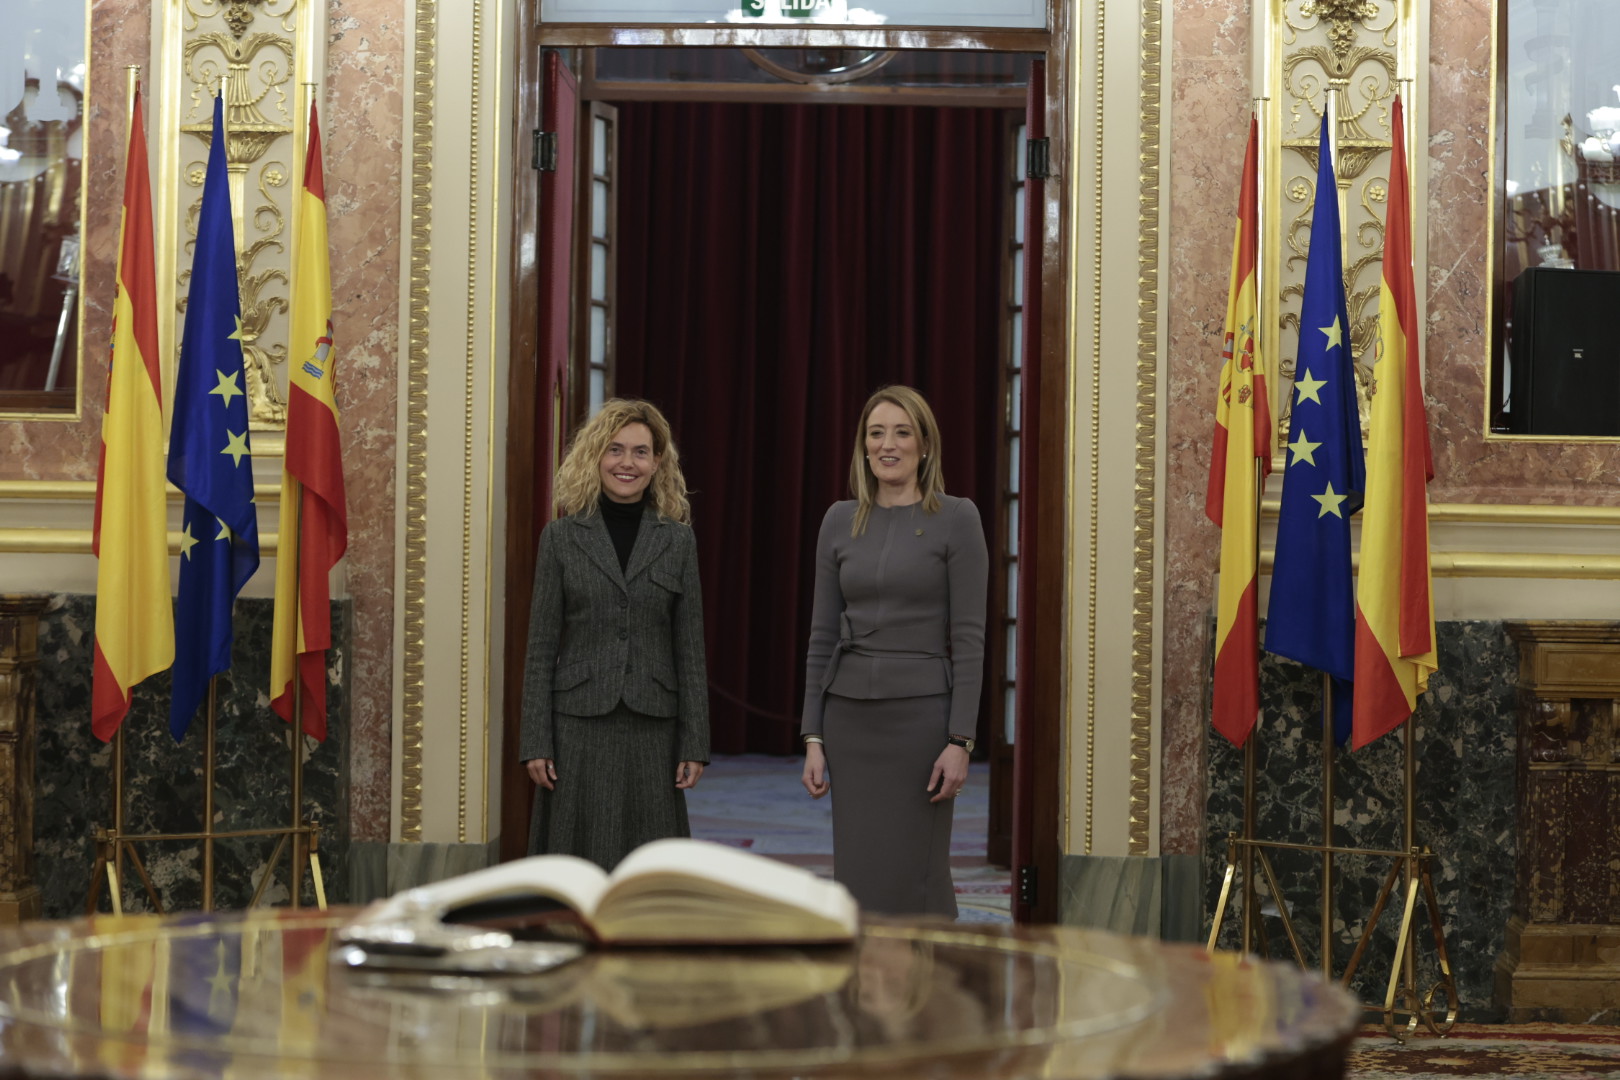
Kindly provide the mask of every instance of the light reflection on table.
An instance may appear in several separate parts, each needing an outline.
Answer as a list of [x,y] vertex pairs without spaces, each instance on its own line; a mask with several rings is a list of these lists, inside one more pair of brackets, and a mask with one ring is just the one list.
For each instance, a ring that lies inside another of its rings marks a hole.
[[0,1058],[25,1075],[136,1077],[502,1077],[581,1074],[786,1077],[791,1075],[1070,1076],[1284,1075],[1308,1059],[1316,1075],[1336,1075],[1360,1008],[1347,994],[1293,968],[1207,956],[1194,948],[1064,928],[977,928],[872,920],[851,949],[606,950],[536,977],[468,979],[364,975],[329,965],[330,934],[349,914],[278,911],[226,916],[134,916],[32,924],[0,934]]

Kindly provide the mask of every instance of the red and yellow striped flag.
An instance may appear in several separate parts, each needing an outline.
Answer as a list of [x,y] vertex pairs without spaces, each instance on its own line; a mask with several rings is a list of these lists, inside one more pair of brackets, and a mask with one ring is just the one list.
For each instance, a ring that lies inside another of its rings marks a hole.
[[345,552],[347,543],[346,505],[334,377],[335,358],[326,209],[320,138],[315,104],[311,103],[306,167],[294,256],[295,270],[290,327],[291,355],[286,446],[281,493],[270,694],[274,711],[291,723],[294,716],[294,684],[302,685],[302,732],[322,740],[326,737],[325,652],[331,646],[329,572]]
[[175,646],[169,568],[163,424],[151,191],[138,83],[130,115],[107,406],[103,418],[93,540],[98,563],[91,729],[97,738],[109,742],[125,718],[135,684],[173,664]]
[[1367,463],[1367,489],[1362,516],[1357,606],[1352,747],[1359,748],[1397,727],[1409,717],[1437,666],[1430,567],[1426,484],[1434,475],[1420,371],[1420,339],[1413,272],[1410,203],[1402,104],[1396,96],[1392,120],[1392,153],[1379,308],[1379,337],[1375,355]]
[[1244,163],[1225,327],[1212,456],[1206,499],[1206,516],[1222,528],[1212,718],[1216,730],[1240,747],[1254,727],[1259,711],[1258,666],[1258,535],[1256,515],[1262,477],[1271,470],[1271,430],[1264,358],[1258,336],[1257,273],[1259,215],[1258,210],[1258,124],[1253,117]]

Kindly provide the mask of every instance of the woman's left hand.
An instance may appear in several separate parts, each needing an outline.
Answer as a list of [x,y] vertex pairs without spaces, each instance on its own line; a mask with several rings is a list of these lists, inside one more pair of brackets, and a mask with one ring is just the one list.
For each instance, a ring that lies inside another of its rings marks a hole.
[[929,802],[934,803],[957,796],[964,787],[968,776],[969,754],[964,747],[948,743],[935,761],[927,791],[936,792]]
[[704,770],[704,763],[695,761],[682,761],[677,768],[675,785],[677,789],[690,789],[696,785]]

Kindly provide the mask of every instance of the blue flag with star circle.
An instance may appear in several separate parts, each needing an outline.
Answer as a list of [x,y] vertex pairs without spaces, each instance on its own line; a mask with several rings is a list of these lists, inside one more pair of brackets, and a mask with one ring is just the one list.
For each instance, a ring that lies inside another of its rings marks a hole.
[[1343,274],[1338,196],[1325,116],[1320,132],[1319,161],[1301,316],[1290,425],[1264,645],[1268,651],[1313,666],[1333,676],[1335,733],[1338,743],[1346,742],[1350,732],[1356,608],[1351,563],[1351,515],[1362,507],[1365,474]]
[[233,642],[232,611],[235,597],[260,564],[248,427],[249,417],[243,354],[237,269],[224,142],[222,100],[215,97],[212,134],[200,208],[174,396],[167,476],[185,494],[175,628],[176,640],[169,728],[177,741],[183,738],[214,675],[229,668]]

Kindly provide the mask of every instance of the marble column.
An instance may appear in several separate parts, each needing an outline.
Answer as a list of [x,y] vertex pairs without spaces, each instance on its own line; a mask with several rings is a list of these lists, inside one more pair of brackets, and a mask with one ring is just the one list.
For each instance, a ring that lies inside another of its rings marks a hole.
[[41,915],[41,892],[34,880],[34,797],[36,678],[40,659],[38,646],[39,618],[48,604],[48,596],[25,594],[0,594],[0,923],[15,923]]

